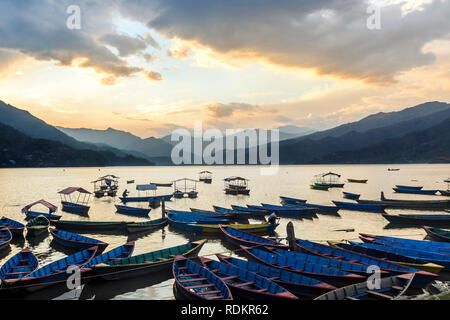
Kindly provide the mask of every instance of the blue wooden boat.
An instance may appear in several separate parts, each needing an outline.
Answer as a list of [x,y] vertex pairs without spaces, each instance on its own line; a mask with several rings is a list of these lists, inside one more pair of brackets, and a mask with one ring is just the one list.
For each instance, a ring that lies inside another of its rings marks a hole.
[[324,282],[296,273],[257,263],[251,262],[219,254],[215,254],[221,262],[243,269],[248,270],[269,279],[273,281],[297,296],[306,297],[317,297],[317,296],[336,289],[336,287]]
[[411,267],[416,269],[438,274],[445,268],[439,265],[422,260],[409,257],[389,252],[368,248],[363,247],[350,243],[330,241],[328,242],[330,245],[339,247],[343,249],[377,258],[403,265]]
[[343,197],[347,199],[354,200],[358,200],[360,198],[360,194],[351,193],[347,192],[343,192]]
[[373,243],[377,242],[384,245],[390,246],[407,248],[424,251],[437,253],[441,254],[450,255],[450,247],[448,243],[442,242],[429,241],[421,240],[416,240],[400,238],[380,236],[373,236],[365,234],[360,234],[360,238],[367,243]]
[[62,216],[53,214],[42,213],[42,212],[29,211],[26,213],[27,219],[27,220],[31,220],[40,216],[44,216],[48,220],[54,222],[52,221],[57,221],[61,219]]
[[336,206],[331,206],[321,205],[306,203],[303,205],[297,205],[287,204],[283,204],[283,206],[289,207],[308,208],[312,208],[316,209],[318,214],[329,214],[338,215],[338,210],[339,212],[340,208]]
[[274,205],[263,203],[262,204],[262,208],[266,208],[274,212],[279,216],[295,217],[302,216],[314,215],[317,213],[317,209],[313,208],[292,207],[284,206]]
[[94,258],[83,267],[84,268],[91,268],[96,265],[103,263],[107,263],[110,261],[126,258],[130,257],[132,254],[134,250],[135,244],[134,240],[133,242],[129,242],[123,245],[102,254]]
[[59,283],[64,283],[71,274],[66,272],[69,266],[76,266],[82,268],[95,257],[98,247],[92,247],[61,259],[53,262],[42,267],[25,276],[18,281],[14,283],[14,286],[21,287],[28,291],[35,291]]
[[390,214],[382,214],[383,218],[384,218],[394,225],[407,226],[413,225],[414,226],[421,226],[425,225],[438,226],[444,227],[445,226],[450,226],[450,214],[400,214],[396,215]]
[[0,228],[8,228],[14,237],[15,236],[19,236],[23,235],[24,227],[25,227],[23,224],[11,219],[4,217],[3,216],[0,220]]
[[[83,188],[79,187],[69,187],[65,189],[58,192],[61,197],[62,211],[77,214],[84,215],[88,215],[90,208],[87,204],[89,201],[91,193]],[[79,195],[76,200],[72,200],[72,196],[74,193]],[[81,195],[84,197],[80,200]]]
[[337,287],[340,287],[364,281],[366,277],[333,268],[329,268],[319,265],[310,263],[296,259],[292,257],[283,256],[264,250],[242,246],[241,245],[242,252],[248,256],[252,260],[275,268],[292,272],[319,280]]
[[144,222],[134,222],[126,223],[126,228],[128,232],[129,233],[133,233],[146,232],[155,230],[160,229],[167,225],[168,223],[168,218],[166,217],[162,218],[148,221]]
[[396,185],[397,188],[402,189],[416,190],[420,190],[424,187],[420,186],[412,186],[400,185]]
[[349,210],[363,211],[367,212],[384,213],[385,211],[384,212],[385,207],[380,205],[374,204],[363,204],[347,202],[336,201],[332,201],[336,206],[342,209]]
[[392,275],[410,273],[416,273],[414,285],[418,287],[424,287],[436,278],[436,274],[431,273],[393,263],[380,259],[357,253],[343,249],[320,244],[305,240],[297,239],[296,244],[299,249],[304,252],[317,255],[324,257],[356,263],[357,263],[369,266],[377,266],[382,270],[388,271]]
[[222,219],[206,217],[205,216],[186,213],[177,213],[169,212],[167,215],[169,220],[169,224],[171,225],[188,224],[192,223],[207,224],[227,224],[229,223],[229,219]]
[[[26,219],[29,220],[38,217],[42,215],[50,221],[57,221],[62,217],[59,215],[52,214],[57,211],[57,207],[54,205],[44,200],[40,200],[26,206],[22,209],[22,213],[26,214]],[[39,205],[39,204],[44,206],[48,208],[48,213],[37,212],[31,210],[35,205]]]
[[149,196],[139,197],[119,197],[119,198],[123,203],[132,202],[147,202],[160,201],[164,200],[165,201],[169,201],[172,199],[173,195],[174,194],[170,194],[170,195]]
[[[231,219],[232,217],[232,215],[224,212],[220,213],[220,212],[204,210],[195,208],[190,208],[190,212],[212,217],[221,218],[226,218]],[[187,212],[189,212],[188,210]]]
[[61,245],[78,249],[85,249],[90,248],[94,246],[98,246],[97,254],[102,253],[108,244],[102,241],[84,236],[66,231],[58,230],[55,228],[51,228],[50,231],[55,241]]
[[12,235],[9,229],[7,228],[0,228],[0,251],[5,249],[8,248],[12,239]]
[[38,261],[29,248],[25,248],[11,258],[1,267],[0,272],[0,277],[2,281],[2,285],[6,286],[10,285],[15,282],[19,279],[29,274],[37,269],[38,265]]
[[301,205],[306,203],[308,201],[306,200],[300,199],[288,197],[282,196],[280,196],[281,202],[284,204]]
[[201,266],[182,256],[178,255],[173,263],[172,273],[175,280],[175,287],[178,293],[190,300],[233,300],[233,297],[229,289],[222,279],[217,276],[209,270]]
[[252,215],[259,216],[263,217],[267,215],[270,215],[271,213],[269,210],[265,209],[257,209],[248,207],[244,207],[235,205],[231,205],[231,207],[235,210],[251,213]]
[[369,248],[378,250],[392,253],[408,257],[422,260],[439,265],[444,266],[448,270],[450,270],[450,255],[445,255],[431,252],[416,250],[416,249],[397,247],[388,246],[381,244],[376,243],[378,242],[372,243],[368,243],[350,242],[351,244],[359,246],[366,248]]
[[190,242],[172,247],[154,251],[121,259],[112,260],[105,263],[99,264],[92,266],[94,273],[106,280],[115,280],[147,275],[152,273],[166,270],[170,270],[173,262],[176,255],[182,255],[186,257],[192,257],[196,256],[206,241],[207,240],[202,240],[198,241]]
[[121,205],[115,205],[116,209],[117,209],[116,212],[122,214],[136,216],[148,217],[149,214],[151,210],[150,208],[147,209],[143,208],[139,208]]
[[[288,257],[292,257],[294,259],[318,265],[325,266],[329,268],[333,268],[341,270],[347,272],[367,277],[371,275],[369,272],[368,274],[367,265],[329,258],[324,257],[316,255],[277,249],[271,251],[277,254]],[[380,272],[380,276],[384,276],[388,275],[388,272],[381,270]]]
[[90,208],[91,207],[84,205],[71,202],[63,201],[61,202],[62,206],[62,211],[68,212],[69,213],[73,213],[83,215],[88,215]]
[[417,194],[426,195],[434,195],[439,191],[437,190],[417,190],[407,189],[397,188],[393,188],[393,190],[397,193]]
[[172,210],[168,210],[167,213],[173,213],[181,215],[184,215],[195,218],[204,218],[202,217],[228,220],[232,218],[229,214],[212,212],[198,211],[190,211]]
[[411,273],[381,279],[379,285],[379,289],[369,288],[368,283],[364,282],[337,289],[333,291],[324,294],[313,300],[391,300],[395,300],[402,296],[407,292],[414,280],[415,274]]
[[239,246],[242,245],[250,247],[251,246],[262,246],[278,248],[288,248],[288,245],[285,245],[270,239],[265,238],[257,235],[246,232],[241,230],[235,229],[229,226],[221,226],[220,228],[225,237],[227,241]]
[[204,257],[200,257],[201,262],[205,267],[223,280],[230,289],[233,295],[252,300],[298,300],[297,297],[287,290],[269,279],[254,273],[246,269],[242,269],[225,263],[220,262]]

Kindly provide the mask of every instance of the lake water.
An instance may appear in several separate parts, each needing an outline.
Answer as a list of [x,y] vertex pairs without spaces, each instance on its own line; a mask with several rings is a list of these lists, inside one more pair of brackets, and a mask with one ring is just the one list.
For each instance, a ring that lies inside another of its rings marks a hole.
[[[441,196],[425,196],[394,194],[392,188],[397,184],[420,185],[427,189],[446,189],[447,185],[442,181],[450,176],[450,165],[442,164],[416,164],[412,165],[321,165],[281,166],[278,173],[272,176],[262,176],[258,166],[227,166],[207,167],[213,174],[213,184],[197,183],[198,199],[176,199],[166,203],[168,209],[189,210],[190,207],[211,210],[213,205],[228,207],[232,204],[241,205],[267,203],[279,204],[279,195],[308,199],[310,203],[330,205],[332,200],[342,200],[342,190],[361,194],[361,199],[379,199],[380,191],[384,191],[386,197],[402,199],[446,199]],[[5,169],[0,169],[0,206],[2,215],[23,222],[25,218],[20,209],[26,205],[40,199],[44,199],[60,207],[60,199],[57,192],[69,186],[78,186],[93,191],[93,181],[99,177],[109,174],[119,176],[119,195],[126,187],[130,192],[130,196],[138,195],[134,184],[127,185],[126,180],[135,180],[137,184],[146,184],[150,182],[168,182],[181,178],[198,178],[198,173],[205,167],[129,167],[91,168]],[[415,239],[423,239],[426,233],[418,228],[385,229],[387,222],[380,214],[340,210],[340,216],[320,215],[313,219],[293,220],[282,218],[274,236],[286,237],[286,223],[293,221],[297,237],[317,241],[352,239],[357,241],[359,232],[409,237]],[[86,285],[83,295],[95,295],[95,299],[174,299],[172,290],[173,280],[163,275],[150,275],[146,277],[121,281],[97,282]],[[113,235],[91,234],[87,235],[109,243],[109,250],[132,240],[136,240],[135,255],[181,244],[189,240],[202,239],[202,235],[186,234],[167,226],[163,230],[159,230],[147,235],[131,238],[126,235]],[[2,264],[10,257],[25,247],[31,248],[37,257],[41,267],[74,251],[61,251],[52,244],[52,235],[48,236],[36,243],[31,243],[26,239],[19,241],[15,240],[11,245],[11,250],[0,256]],[[146,221],[146,219],[130,217],[115,213],[114,204],[119,202],[118,198],[95,198],[90,201],[91,209],[89,213],[91,221]],[[345,185],[344,189],[331,189],[327,191],[311,190],[309,186],[314,175],[330,171],[342,174],[341,180]],[[249,185],[251,191],[249,196],[238,196],[226,195],[223,190],[223,179],[230,176],[241,176],[250,180]],[[220,238],[209,238],[199,254],[212,256],[216,253],[232,253],[233,248]],[[49,289],[23,297],[24,299],[51,298],[58,293]],[[74,214],[59,211],[63,216],[62,220],[78,220],[87,219]],[[347,183],[346,178],[369,179],[367,184]],[[150,219],[161,218],[161,208],[151,210]],[[173,188],[159,188],[156,194],[168,194],[173,192]],[[400,168],[400,171],[392,172],[387,171],[388,167]],[[355,232],[334,231],[338,229],[355,229]],[[386,210],[393,214],[397,210]]]

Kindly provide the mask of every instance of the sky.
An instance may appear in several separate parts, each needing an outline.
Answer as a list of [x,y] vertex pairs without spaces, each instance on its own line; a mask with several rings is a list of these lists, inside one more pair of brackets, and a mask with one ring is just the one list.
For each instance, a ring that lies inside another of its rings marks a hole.
[[[195,121],[203,121],[203,127],[224,129],[272,128],[289,125],[322,130],[378,112],[390,112],[430,101],[450,102],[450,0],[370,0],[278,0],[231,0],[223,1],[201,0],[59,0],[1,0],[0,5],[0,100],[28,111],[52,125],[74,128],[106,129],[110,127],[130,132],[141,137],[162,136],[179,127],[193,128]],[[80,28],[68,28],[67,21],[80,21]],[[76,11],[68,10],[73,4],[79,8],[79,20]]]

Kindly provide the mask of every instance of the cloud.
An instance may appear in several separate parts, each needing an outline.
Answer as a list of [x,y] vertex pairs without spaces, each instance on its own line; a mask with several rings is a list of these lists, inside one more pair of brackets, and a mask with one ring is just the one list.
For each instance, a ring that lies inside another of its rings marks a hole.
[[152,81],[162,81],[163,79],[162,75],[160,73],[153,71],[150,70],[145,72],[146,78]]
[[111,46],[115,47],[119,52],[119,56],[124,57],[131,56],[129,55],[134,55],[146,49],[147,45],[145,39],[137,37],[132,37],[122,34],[104,34],[100,39],[100,41]]
[[170,38],[196,42],[203,46],[208,46],[216,52],[228,56],[233,60],[241,56],[245,58],[262,59],[271,64],[284,67],[314,70],[317,74],[382,84],[392,83],[398,74],[415,67],[434,63],[434,54],[422,52],[423,45],[435,39],[448,39],[450,27],[450,6],[448,0],[437,0],[430,3],[423,3],[412,11],[405,15],[402,9],[405,1],[387,2],[381,9],[381,30],[371,30],[367,29],[367,15],[368,2],[359,0],[323,0],[307,1],[289,0],[271,1],[267,0],[247,1],[168,0],[161,2],[153,19],[149,20],[149,26]]
[[257,109],[258,107],[250,104],[242,103],[232,103],[224,104],[216,102],[204,106],[204,107],[209,113],[213,118],[217,118],[228,117],[232,116],[235,112],[240,111],[249,111]]

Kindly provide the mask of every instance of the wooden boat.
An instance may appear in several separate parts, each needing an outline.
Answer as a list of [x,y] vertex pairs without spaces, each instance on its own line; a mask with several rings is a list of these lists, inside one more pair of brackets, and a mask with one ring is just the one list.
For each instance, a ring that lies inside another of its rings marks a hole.
[[412,186],[400,185],[396,185],[397,188],[402,189],[416,190],[420,190],[424,187],[420,186]]
[[74,254],[53,262],[42,267],[27,275],[14,283],[14,286],[21,287],[28,291],[35,291],[59,283],[64,283],[71,274],[66,272],[67,268],[70,266],[77,266],[82,268],[95,257],[98,247],[92,247],[78,252]]
[[[89,200],[91,193],[83,188],[79,187],[69,187],[65,189],[58,192],[61,197],[62,211],[77,214],[84,215],[88,215],[90,208],[87,204]],[[74,193],[78,194],[76,201],[72,200],[72,196]],[[79,200],[81,195],[83,195],[83,199]]]
[[149,208],[147,208],[149,209],[132,207],[120,205],[115,205],[116,209],[117,209],[116,212],[122,214],[136,216],[148,217],[149,212],[150,214],[151,209]]
[[401,238],[382,236],[376,236],[365,234],[360,234],[360,238],[365,240],[363,241],[369,243],[373,243],[376,241],[385,245],[397,247],[402,247],[414,249],[423,251],[432,252],[443,254],[450,255],[450,248],[447,242],[441,242],[422,240],[417,240]]
[[43,216],[39,216],[29,221],[26,226],[27,230],[27,236],[33,237],[48,232],[48,228],[50,225],[50,221],[49,223],[48,219]]
[[343,249],[377,258],[403,265],[417,269],[437,274],[442,271],[445,267],[431,263],[424,260],[412,258],[394,253],[379,250],[371,248],[367,248],[356,245],[353,241],[349,241],[349,243],[328,241],[330,245],[339,247]]
[[215,254],[221,262],[258,274],[273,281],[297,296],[306,297],[316,297],[325,293],[336,289],[336,287],[324,282],[296,273],[262,264],[247,261],[219,254]]
[[298,300],[297,297],[287,290],[269,279],[254,273],[246,269],[242,269],[225,263],[220,262],[204,257],[200,257],[202,264],[210,271],[223,280],[230,289],[233,295],[252,300]]
[[341,175],[331,172],[327,172],[329,173],[323,173],[315,176],[315,181],[313,185],[317,187],[340,188],[344,188],[344,184],[339,182],[339,177],[340,179]]
[[[262,224],[234,224],[228,225],[234,228],[252,233],[263,234],[267,234],[273,232],[279,224],[260,223]],[[219,224],[180,224],[176,226],[186,231],[194,232],[199,233],[214,234],[221,233],[220,226]],[[170,224],[170,218],[169,221]]]
[[160,229],[167,225],[168,223],[168,218],[161,218],[159,219],[152,220],[145,222],[136,222],[126,223],[126,228],[128,232],[129,233],[133,233],[146,232],[155,230]]
[[[38,217],[42,215],[50,221],[55,221],[59,220],[62,216],[53,214],[53,213],[57,211],[57,207],[50,203],[44,200],[40,200],[26,206],[22,209],[22,213],[26,214],[27,219],[29,220]],[[36,212],[31,210],[33,206],[40,204],[48,208],[50,212],[46,213]]]
[[20,236],[24,233],[23,232],[25,226],[23,224],[11,219],[4,217],[3,216],[0,220],[0,228],[8,228],[13,236]]
[[381,201],[373,200],[362,200],[360,199],[355,201],[361,204],[375,204],[384,206],[385,208],[402,209],[432,210],[441,210],[450,208],[450,200],[404,200],[388,199],[384,197],[384,193],[381,192]]
[[266,208],[270,210],[271,212],[275,212],[278,216],[282,216],[293,217],[309,215],[314,215],[317,213],[317,209],[309,207],[310,208],[300,207],[293,207],[274,205],[263,203],[262,204],[262,208]]
[[249,247],[254,246],[262,246],[287,249],[289,245],[285,245],[270,239],[255,235],[241,230],[235,229],[229,226],[219,226],[227,241],[228,241],[239,246],[242,245]]
[[160,201],[164,200],[165,201],[169,201],[172,199],[173,195],[174,194],[169,194],[171,195],[150,196],[136,197],[119,197],[122,203],[135,202],[147,202]]
[[175,280],[175,287],[178,293],[182,295],[189,300],[233,300],[233,297],[229,289],[222,279],[209,270],[187,259],[183,256],[177,255],[173,263],[172,273]]
[[129,242],[123,245],[102,254],[94,258],[83,267],[85,269],[91,268],[96,265],[103,263],[107,263],[110,261],[118,260],[120,259],[129,258],[132,254],[134,250],[135,246],[135,242],[133,241],[134,242]]
[[441,229],[428,226],[423,226],[423,228],[427,233],[429,237],[445,242],[450,242],[450,230]]
[[225,219],[213,218],[207,216],[203,216],[199,214],[182,213],[178,213],[170,211],[167,215],[169,220],[169,224],[174,226],[180,224],[196,223],[203,224],[225,224],[229,223],[229,219]]
[[311,184],[310,187],[311,189],[316,190],[328,191],[330,187],[331,186],[316,184]]
[[246,212],[250,213],[255,216],[264,216],[269,215],[271,214],[270,210],[266,209],[258,209],[247,207],[249,206],[245,207],[235,205],[231,205],[231,207],[235,210]]
[[407,189],[397,188],[393,188],[393,190],[397,193],[417,194],[430,195],[434,195],[436,194],[438,190],[417,190]]
[[366,179],[352,179],[348,178],[347,181],[350,183],[367,183],[368,180]]
[[253,248],[241,246],[242,252],[248,256],[252,260],[275,268],[292,272],[319,280],[337,287],[340,287],[364,281],[366,277],[359,275],[350,273],[333,268],[329,268],[322,266],[295,259],[291,257],[282,256],[265,250],[261,250],[254,247]]
[[382,270],[386,271],[393,275],[409,273],[413,272],[417,274],[414,285],[419,287],[423,287],[435,279],[438,276],[435,274],[419,270],[372,257],[343,249],[320,244],[305,240],[297,239],[296,241],[296,245],[301,251],[312,254],[319,255],[323,257],[331,258],[370,266],[377,266]]
[[352,242],[352,244],[367,248],[377,249],[377,250],[389,252],[404,256],[422,260],[439,265],[444,267],[448,270],[450,270],[450,255],[448,255],[418,250],[410,248],[398,247],[389,246],[379,242],[375,241],[374,243],[364,243]]
[[151,182],[151,184],[153,184],[157,186],[158,187],[172,187],[173,183],[172,182],[168,183],[159,183]]
[[387,214],[383,214],[383,217],[391,223],[401,225],[417,225],[421,226],[425,225],[446,226],[450,226],[450,214],[437,214],[433,215],[429,214],[401,214],[397,215]]
[[0,228],[0,251],[5,249],[8,248],[12,239],[12,234],[8,228]]
[[439,193],[443,196],[450,196],[450,190],[439,190]]
[[356,200],[360,198],[360,194],[356,194],[347,192],[343,192],[343,197],[347,199]]
[[97,254],[102,253],[108,244],[102,241],[84,236],[72,233],[66,231],[58,230],[55,228],[51,228],[50,231],[55,241],[61,245],[78,249],[85,249],[90,248],[96,246],[98,247]]
[[203,171],[199,172],[199,181],[209,184],[213,183],[212,182],[212,172],[208,171]]
[[237,210],[225,208],[217,206],[213,206],[215,212],[220,213],[222,213],[230,215],[232,219],[244,219],[255,218],[264,219],[264,216],[260,215],[254,215],[250,212],[248,212]]
[[127,223],[123,221],[119,222],[105,221],[78,221],[61,220],[57,221],[54,221],[50,223],[58,229],[63,230],[87,231],[93,231],[97,232],[108,231],[112,231],[124,229]]
[[397,168],[388,168],[388,171],[398,171],[401,169]]
[[62,211],[78,214],[84,215],[88,215],[90,208],[91,207],[84,205],[71,202],[63,201],[61,202],[62,206]]
[[[166,209],[167,213],[172,213],[180,215],[185,215],[193,219],[205,217],[208,218],[223,219],[228,220],[232,217],[228,214],[224,213],[219,213],[212,211],[199,211],[201,210],[195,211],[189,211],[171,210],[167,210]],[[196,210],[198,209],[193,209]]]
[[135,180],[127,180],[127,184],[131,184],[135,183]]
[[38,265],[38,261],[29,248],[25,248],[11,258],[5,263],[3,265],[0,270],[0,277],[2,281],[2,285],[8,286],[17,281],[21,278],[29,274],[37,269]]
[[414,273],[406,274],[380,279],[380,289],[370,289],[367,282],[364,282],[337,289],[333,291],[324,294],[313,300],[394,300],[404,295],[408,290],[413,282],[415,275]]
[[336,201],[332,201],[336,206],[342,209],[348,210],[363,211],[368,212],[383,213],[385,208],[385,207],[380,205],[374,204],[363,204],[347,202]]
[[[355,262],[344,261],[317,255],[292,251],[285,250],[281,249],[275,249],[270,251],[271,252],[287,257],[317,265],[324,266],[328,268],[333,268],[337,269],[354,274],[356,274],[367,277],[368,276],[367,265],[362,264]],[[388,275],[388,272],[381,270],[380,272],[380,276],[384,276]]]
[[225,181],[225,185],[224,190],[226,194],[235,195],[249,195],[250,191],[248,187],[248,179],[246,179],[241,177],[237,177],[233,177],[225,178],[224,181]]
[[201,241],[189,242],[185,244],[134,256],[128,258],[113,260],[106,263],[98,264],[92,267],[94,273],[106,280],[113,280],[130,278],[160,271],[169,270],[173,262],[176,255],[182,255],[186,257],[196,256],[202,247],[206,240],[199,240]]
[[290,205],[288,204],[295,205],[302,205],[306,203],[308,201],[306,200],[300,199],[288,197],[282,196],[280,196],[281,202],[283,204]]
[[318,214],[337,214],[340,209],[339,207],[335,206],[330,206],[314,204],[307,203],[299,204],[290,204],[283,202],[282,201],[283,206],[291,207],[291,206],[295,207],[304,208],[312,208],[316,209]]

